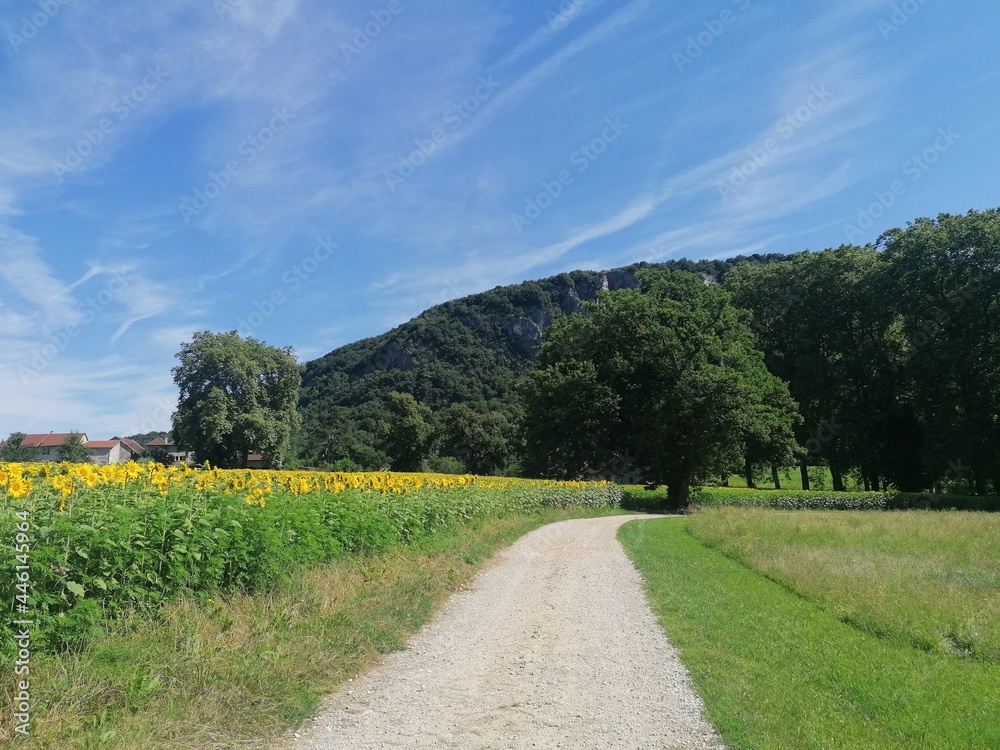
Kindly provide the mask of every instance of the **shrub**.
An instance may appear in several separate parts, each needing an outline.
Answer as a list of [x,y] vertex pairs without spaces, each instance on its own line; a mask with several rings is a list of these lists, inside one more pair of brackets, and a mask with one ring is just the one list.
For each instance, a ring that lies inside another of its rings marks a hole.
[[692,491],[692,504],[701,507],[757,507],[792,510],[904,510],[917,509],[987,511],[1000,512],[1000,497],[992,496],[975,497],[921,493],[806,491],[796,490],[751,490],[743,488],[700,488]]

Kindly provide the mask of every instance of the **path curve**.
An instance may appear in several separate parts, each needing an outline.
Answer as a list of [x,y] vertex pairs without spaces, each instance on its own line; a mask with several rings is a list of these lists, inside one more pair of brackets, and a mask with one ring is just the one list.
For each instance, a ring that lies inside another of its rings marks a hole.
[[703,705],[673,647],[665,637],[646,601],[640,576],[616,539],[617,529],[626,521],[649,516],[617,516],[555,523],[533,531],[496,556],[467,589],[452,596],[436,619],[411,640],[406,650],[393,654],[371,672],[346,684],[301,731],[280,741],[281,750],[375,750],[424,748],[474,750],[486,748],[719,750],[725,746],[703,716]]

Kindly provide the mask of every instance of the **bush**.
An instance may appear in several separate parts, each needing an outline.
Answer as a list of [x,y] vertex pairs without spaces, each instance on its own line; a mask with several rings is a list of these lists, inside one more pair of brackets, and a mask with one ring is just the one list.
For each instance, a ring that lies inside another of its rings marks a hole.
[[812,491],[790,490],[750,490],[743,488],[700,488],[692,491],[692,504],[699,507],[757,507],[792,510],[907,510],[916,509],[985,511],[1000,512],[1000,497],[992,496],[973,497],[953,495],[939,495],[924,493]]
[[466,468],[460,459],[450,456],[446,456],[432,455],[428,460],[428,468],[433,473],[462,475],[466,473]]

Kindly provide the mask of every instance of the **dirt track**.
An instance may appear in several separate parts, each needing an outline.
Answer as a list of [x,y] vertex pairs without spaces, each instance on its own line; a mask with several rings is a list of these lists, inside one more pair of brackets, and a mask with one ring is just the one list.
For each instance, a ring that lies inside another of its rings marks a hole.
[[614,537],[619,526],[634,517],[622,516],[555,523],[530,533],[502,553],[466,590],[455,595],[434,622],[415,636],[406,650],[392,655],[370,673],[347,684],[297,736],[283,739],[278,748],[305,750],[415,748],[549,748],[618,750],[692,749],[724,748],[720,739],[702,717],[702,705],[674,651],[657,624],[643,594],[640,577]]

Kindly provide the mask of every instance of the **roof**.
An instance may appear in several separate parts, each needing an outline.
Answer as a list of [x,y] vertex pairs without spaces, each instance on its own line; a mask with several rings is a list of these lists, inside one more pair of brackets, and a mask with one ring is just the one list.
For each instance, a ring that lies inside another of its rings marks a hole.
[[[41,434],[26,434],[21,443],[22,446],[47,447],[59,447],[72,433],[43,433]],[[78,433],[82,441],[86,442],[87,438],[86,433]]]
[[120,438],[116,436],[111,439],[114,440],[120,440],[134,455],[143,455],[146,451],[141,445],[131,438]]
[[157,437],[145,443],[147,448],[160,447],[172,447],[175,445],[159,437]]
[[85,447],[91,449],[109,449],[114,447],[123,441],[117,440],[111,440],[109,441],[89,441],[83,444]]

